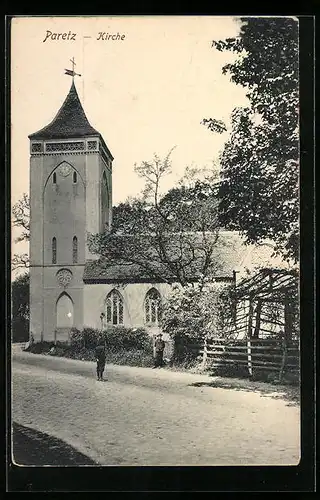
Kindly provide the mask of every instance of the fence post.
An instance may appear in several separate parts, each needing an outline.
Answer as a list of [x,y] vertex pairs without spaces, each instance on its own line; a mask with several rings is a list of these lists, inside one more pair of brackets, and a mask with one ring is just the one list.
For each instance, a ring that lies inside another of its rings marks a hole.
[[255,338],[259,338],[259,334],[261,321],[261,317],[262,303],[261,299],[258,299],[257,303],[256,312],[256,323],[254,331],[252,337]]
[[252,330],[253,324],[254,306],[253,302],[252,297],[250,297],[249,310],[248,324],[247,339],[247,349],[248,369],[249,375],[252,376],[252,363],[251,346]]
[[253,321],[254,311],[254,306],[253,301],[251,296],[250,298],[249,306],[248,325],[248,330],[247,334],[248,338],[252,338]]
[[287,296],[286,295],[284,306],[284,319],[285,317],[284,324],[285,322],[284,329],[284,335],[286,342],[287,342],[292,339],[292,308]]
[[251,345],[251,340],[249,336],[247,338],[247,349],[248,367],[248,371],[250,376],[252,376],[252,362]]
[[207,361],[207,340],[205,337],[204,342],[203,356],[202,367],[205,368]]
[[288,350],[287,339],[286,335],[284,332],[282,343],[283,354],[282,359],[281,366],[279,374],[279,383],[281,383],[283,376],[283,375],[287,361],[288,354]]

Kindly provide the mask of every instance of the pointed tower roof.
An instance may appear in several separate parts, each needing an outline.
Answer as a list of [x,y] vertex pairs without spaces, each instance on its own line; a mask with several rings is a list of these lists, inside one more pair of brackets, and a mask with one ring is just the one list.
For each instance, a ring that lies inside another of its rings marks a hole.
[[91,126],[86,116],[80,101],[74,82],[73,81],[70,90],[64,102],[52,122],[40,130],[29,135],[29,139],[37,139],[41,140],[50,139],[58,139],[71,138],[85,136],[97,135],[101,136],[101,134]]

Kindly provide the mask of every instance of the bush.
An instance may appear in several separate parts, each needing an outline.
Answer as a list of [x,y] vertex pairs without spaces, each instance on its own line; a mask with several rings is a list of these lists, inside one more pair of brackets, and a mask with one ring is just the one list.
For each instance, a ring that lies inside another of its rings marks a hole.
[[119,326],[115,327],[111,326],[105,330],[101,330],[90,328],[86,328],[81,332],[76,329],[72,329],[71,334],[71,345],[82,347],[89,349],[95,349],[95,348],[100,340],[104,340],[108,350],[116,351],[121,350],[145,350],[149,351],[152,350],[152,341],[146,330],[142,328],[128,328]]
[[12,284],[12,322],[11,326],[12,332],[12,342],[23,342],[29,340],[29,274],[25,273],[14,280]]
[[174,286],[163,304],[163,315],[161,324],[163,331],[167,333],[176,341],[188,338],[190,343],[197,343],[199,338],[203,339],[214,332],[214,336],[224,336],[225,327],[229,322],[234,320],[234,304],[231,295],[232,286],[219,283],[208,283],[202,287],[194,285],[189,285],[184,287]]
[[[72,359],[76,359],[88,361],[95,361],[94,349],[85,348],[80,342],[82,342],[83,338],[79,341],[76,334],[73,339],[73,343],[69,346],[67,343],[57,342],[56,346],[53,342],[44,341],[35,343],[29,346],[25,351],[37,354],[46,354],[52,356],[64,357]],[[130,348],[130,349],[113,345],[107,346],[107,363],[114,364],[132,366],[150,367],[153,366],[153,354],[152,349],[144,349]]]
[[149,335],[145,329],[141,328],[133,329],[135,328],[115,327],[111,327],[102,332],[103,337],[105,341],[107,347],[111,350],[139,350],[152,352],[152,341]]
[[28,352],[30,352],[36,354],[41,354],[49,352],[52,347],[54,347],[54,342],[43,341],[41,342],[37,342],[30,345],[29,346],[26,350]]
[[70,344],[76,348],[81,349],[81,348],[90,349],[95,349],[102,337],[102,333],[100,330],[92,328],[85,328],[81,331],[76,328],[72,328],[70,336]]
[[84,328],[82,332],[83,346],[88,349],[94,349],[97,345],[101,337],[101,331],[96,329],[90,328]]
[[225,365],[217,366],[213,367],[208,364],[207,371],[209,371],[211,375],[216,376],[235,378],[250,378],[250,376],[247,368],[242,365],[233,365],[235,366],[229,365]]
[[71,331],[70,337],[70,341],[71,345],[80,346],[84,346],[84,337],[82,332],[75,328],[72,328]]
[[27,342],[29,339],[29,321],[23,318],[17,317],[16,317],[12,319],[12,341],[15,342]]
[[183,356],[185,357],[180,356],[180,357],[175,356],[170,362],[170,366],[174,367],[178,369],[188,370],[192,370],[197,369],[198,372],[202,371],[201,370],[202,363],[202,359],[199,359],[199,356],[191,355],[190,356],[190,353]]
[[153,356],[151,352],[147,352],[144,350],[133,349],[131,350],[122,349],[118,351],[111,351],[107,352],[107,363],[122,365],[132,366],[149,367],[153,366]]
[[201,345],[204,341],[202,339],[195,335],[192,336],[184,334],[185,333],[176,332],[174,336],[174,352],[172,361],[175,364],[191,365],[193,366],[195,362],[199,355],[199,351],[196,349],[192,349],[190,348],[192,344],[197,345],[197,344]]
[[70,346],[56,348],[54,354],[60,356],[66,356],[75,359],[79,359],[91,361],[95,360],[94,351],[99,341],[104,340],[107,352],[107,363],[111,363],[132,366],[143,366],[147,367],[153,365],[153,347],[151,338],[145,329],[141,328],[137,328],[115,327],[111,326],[105,330],[101,330],[90,328],[85,328],[82,332],[74,328],[71,332],[71,341]]

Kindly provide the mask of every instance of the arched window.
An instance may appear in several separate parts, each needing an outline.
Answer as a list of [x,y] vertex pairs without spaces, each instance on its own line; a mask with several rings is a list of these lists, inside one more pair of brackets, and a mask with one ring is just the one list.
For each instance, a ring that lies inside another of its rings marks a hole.
[[116,325],[123,324],[123,299],[120,293],[116,290],[112,290],[108,295],[106,299],[106,315],[105,313],[106,323],[109,324]]
[[150,324],[157,325],[159,321],[160,317],[160,309],[161,297],[159,292],[155,288],[151,288],[147,293],[145,299],[145,323]]
[[69,295],[64,292],[60,296],[57,302],[56,307],[56,322],[57,328],[70,328],[73,326],[74,318],[74,308],[73,303]]
[[52,263],[55,264],[57,263],[57,241],[55,237],[53,237],[52,240]]
[[73,263],[77,263],[78,261],[78,241],[76,236],[74,236],[73,239],[72,249],[73,255]]
[[73,174],[73,183],[77,183],[77,172],[74,171]]
[[56,172],[54,172],[53,175],[53,184],[56,184]]
[[101,230],[104,231],[109,228],[109,201],[108,184],[107,177],[105,171],[104,172],[102,177],[101,188],[101,217],[102,223]]

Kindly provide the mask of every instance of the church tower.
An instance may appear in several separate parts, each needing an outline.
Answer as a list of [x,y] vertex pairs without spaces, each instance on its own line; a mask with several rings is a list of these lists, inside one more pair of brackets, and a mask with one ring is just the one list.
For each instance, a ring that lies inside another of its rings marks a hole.
[[57,114],[50,124],[29,136],[30,142],[30,333],[36,341],[65,341],[69,339],[71,327],[83,329],[83,274],[86,260],[96,258],[90,254],[87,244],[87,233],[98,233],[110,228],[112,215],[112,165],[113,157],[100,133],[91,126],[85,114],[72,77],[72,83],[69,93]]

